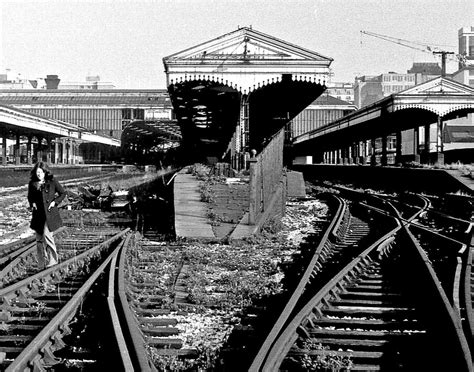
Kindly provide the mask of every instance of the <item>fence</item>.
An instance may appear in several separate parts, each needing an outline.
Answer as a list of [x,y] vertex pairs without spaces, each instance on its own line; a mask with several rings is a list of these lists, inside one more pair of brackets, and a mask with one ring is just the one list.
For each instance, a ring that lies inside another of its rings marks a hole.
[[250,168],[250,191],[249,214],[249,224],[252,225],[258,224],[262,218],[267,216],[275,206],[275,201],[281,197],[282,208],[284,208],[286,189],[286,185],[283,185],[284,181],[283,168],[283,155],[284,137],[285,133],[284,128],[273,136],[271,140],[259,155],[249,160]]

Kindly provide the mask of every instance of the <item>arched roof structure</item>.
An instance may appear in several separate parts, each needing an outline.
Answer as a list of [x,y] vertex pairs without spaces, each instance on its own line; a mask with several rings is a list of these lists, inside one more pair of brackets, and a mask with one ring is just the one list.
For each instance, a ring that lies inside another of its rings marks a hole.
[[241,152],[260,147],[266,138],[271,136],[321,94],[326,88],[325,84],[329,76],[329,67],[333,59],[247,27],[243,27],[229,33],[166,57],[163,60],[167,77],[168,89],[177,119],[182,131],[184,145],[196,152],[211,152],[214,157],[230,151]]
[[442,76],[436,78],[387,97],[371,105],[367,106],[325,126],[304,134],[295,138],[294,143],[295,148],[300,150],[318,147],[325,149],[335,148],[357,140],[367,140],[374,137],[386,135],[436,122],[440,120],[444,121],[467,115],[474,112],[474,88]]
[[182,137],[181,134],[180,129],[175,120],[158,119],[160,120],[135,120],[128,124],[123,130],[121,138],[122,144],[125,146],[136,146],[150,149],[160,145],[180,142]]

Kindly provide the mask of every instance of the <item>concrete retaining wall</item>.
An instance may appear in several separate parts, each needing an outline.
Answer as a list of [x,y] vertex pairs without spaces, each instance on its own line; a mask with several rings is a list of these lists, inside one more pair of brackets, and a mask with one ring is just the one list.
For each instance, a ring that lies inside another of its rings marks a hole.
[[333,182],[350,183],[356,187],[365,188],[382,189],[394,191],[410,191],[439,193],[440,192],[456,192],[460,191],[468,193],[473,192],[470,189],[443,170],[435,169],[422,169],[390,167],[382,167],[339,165],[324,165],[294,165],[292,169],[303,172],[305,180],[310,181],[314,180],[321,181],[327,180]]

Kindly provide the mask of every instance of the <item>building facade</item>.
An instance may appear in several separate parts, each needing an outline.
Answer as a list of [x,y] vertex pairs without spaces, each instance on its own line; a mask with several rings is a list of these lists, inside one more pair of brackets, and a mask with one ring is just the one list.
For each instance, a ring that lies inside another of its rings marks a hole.
[[329,82],[325,85],[327,85],[326,93],[333,97],[346,102],[354,103],[354,83],[338,82]]
[[459,69],[461,69],[465,66],[474,66],[474,25],[469,27],[464,27],[458,30],[459,51],[459,55],[463,57],[463,59],[459,61]]
[[168,93],[165,89],[149,90],[125,90],[121,89],[105,90],[70,90],[54,89],[10,90],[0,90],[0,104],[8,105],[28,112],[80,126],[93,133],[120,139],[124,127],[133,120],[172,119],[172,108]]
[[58,89],[64,89],[68,90],[73,89],[98,90],[109,89],[114,89],[115,85],[110,82],[104,82],[100,81],[100,76],[96,75],[92,76],[86,76],[85,81],[72,82],[62,81],[58,84]]
[[362,108],[380,100],[381,99],[392,94],[405,90],[411,87],[422,83],[441,75],[441,67],[436,63],[420,62],[422,63],[414,63],[410,70],[405,73],[390,72],[374,76],[363,76],[355,78],[354,91],[354,103],[358,108]]

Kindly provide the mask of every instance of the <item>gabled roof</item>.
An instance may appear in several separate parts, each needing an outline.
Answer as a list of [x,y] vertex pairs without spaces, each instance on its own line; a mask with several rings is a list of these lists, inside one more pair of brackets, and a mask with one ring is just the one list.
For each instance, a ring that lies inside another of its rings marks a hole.
[[107,106],[142,107],[154,107],[161,106],[171,108],[171,104],[167,90],[123,90],[119,89],[103,90],[70,90],[54,89],[48,90],[44,89],[6,90],[0,90],[0,104],[5,104],[14,106],[31,105],[39,105],[90,106],[103,105]]
[[403,91],[396,93],[395,96],[422,95],[443,95],[447,94],[472,95],[474,94],[474,88],[453,80],[441,76],[418,85],[409,88]]
[[336,106],[334,105],[341,106],[353,106],[355,107],[352,103],[342,100],[336,97],[332,96],[328,94],[321,94],[323,95],[319,96],[316,100],[311,103],[311,105],[327,105]]
[[168,62],[182,60],[197,60],[208,61],[215,60],[222,64],[238,60],[246,59],[252,61],[268,61],[272,60],[287,61],[319,61],[327,63],[331,63],[333,59],[320,54],[287,42],[247,27],[244,27],[211,40],[166,57],[163,59],[165,63]]

